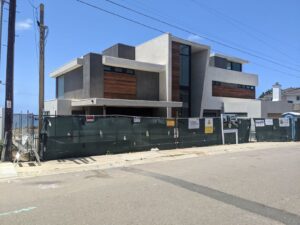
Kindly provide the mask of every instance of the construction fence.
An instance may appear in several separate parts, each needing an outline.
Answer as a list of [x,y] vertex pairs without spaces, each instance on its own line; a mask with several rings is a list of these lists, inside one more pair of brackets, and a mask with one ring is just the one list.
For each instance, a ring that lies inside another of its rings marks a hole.
[[[197,118],[179,119],[154,118],[136,117],[110,116],[45,116],[41,137],[42,149],[41,155],[44,160],[59,159],[73,157],[80,157],[94,155],[113,154],[140,151],[147,151],[156,148],[160,150],[169,149],[193,147],[216,145],[222,144],[222,133],[221,118],[209,118],[201,119]],[[237,119],[229,129],[237,130],[239,143],[244,143],[249,142],[249,138],[251,123],[251,119]],[[236,136],[229,133],[223,136],[226,144],[236,143]]]
[[20,113],[18,114],[14,114],[13,117],[13,124],[12,137],[13,143],[17,148],[22,150],[24,152],[28,151],[29,152],[32,150],[36,150],[38,146],[38,141],[39,137],[38,132],[38,116],[35,115],[31,113],[22,114],[24,113]]

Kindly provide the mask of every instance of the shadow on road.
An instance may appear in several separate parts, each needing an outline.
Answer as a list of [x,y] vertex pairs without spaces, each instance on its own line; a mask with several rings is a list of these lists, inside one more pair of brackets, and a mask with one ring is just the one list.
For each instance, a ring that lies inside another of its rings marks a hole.
[[220,191],[201,185],[193,183],[180,179],[169,176],[147,171],[142,170],[134,168],[128,168],[122,168],[123,172],[124,171],[149,177],[163,181],[185,189],[208,197],[227,204],[258,215],[289,225],[300,225],[300,216],[286,211],[275,208],[253,201],[249,200]]

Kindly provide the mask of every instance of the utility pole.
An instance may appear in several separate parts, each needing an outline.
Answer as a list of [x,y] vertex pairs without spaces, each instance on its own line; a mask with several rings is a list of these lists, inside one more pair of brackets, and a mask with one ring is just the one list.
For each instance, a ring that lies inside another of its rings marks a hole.
[[7,160],[11,160],[12,146],[12,138],[13,116],[13,109],[14,87],[14,55],[15,35],[15,31],[16,9],[16,0],[10,0],[9,5],[9,11],[8,34],[7,56],[6,75],[6,84],[5,107],[5,121],[4,130],[7,135],[7,142],[6,149],[8,154],[6,154],[6,158]]
[[40,32],[39,51],[39,117],[38,132],[39,136],[38,147],[38,151],[42,154],[43,149],[41,149],[41,145],[40,141],[42,125],[43,121],[44,103],[44,65],[45,45],[45,34],[44,15],[44,4],[40,4],[40,15],[39,28]]

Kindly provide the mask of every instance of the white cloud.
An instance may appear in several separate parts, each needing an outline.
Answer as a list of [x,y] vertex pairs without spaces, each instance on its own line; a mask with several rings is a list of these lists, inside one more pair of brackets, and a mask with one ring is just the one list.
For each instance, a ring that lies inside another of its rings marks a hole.
[[196,35],[190,34],[192,35],[189,35],[187,39],[190,41],[196,42],[200,42],[202,39],[202,38]]
[[23,21],[18,21],[16,24],[16,30],[28,30],[32,28],[33,22],[32,20],[28,18],[29,19],[21,20]]

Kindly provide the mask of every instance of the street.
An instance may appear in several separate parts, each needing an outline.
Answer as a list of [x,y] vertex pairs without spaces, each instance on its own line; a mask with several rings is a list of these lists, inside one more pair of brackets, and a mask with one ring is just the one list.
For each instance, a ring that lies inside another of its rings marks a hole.
[[232,225],[236,224],[243,225],[258,224],[262,225],[279,224],[300,225],[300,144],[286,149],[278,148],[251,151],[216,155],[201,156],[193,158],[152,163],[104,170],[97,170],[6,181],[0,184],[0,225],[38,224],[49,225],[59,224],[63,225],[102,224],[107,225],[112,224],[133,225],[144,224],[151,225],[158,224],[173,225],[202,224],[209,225],[213,224]]

